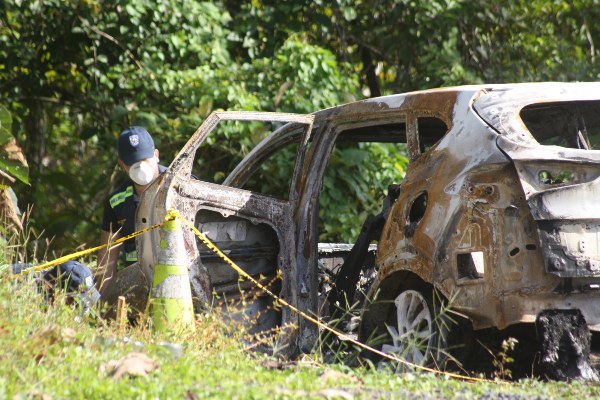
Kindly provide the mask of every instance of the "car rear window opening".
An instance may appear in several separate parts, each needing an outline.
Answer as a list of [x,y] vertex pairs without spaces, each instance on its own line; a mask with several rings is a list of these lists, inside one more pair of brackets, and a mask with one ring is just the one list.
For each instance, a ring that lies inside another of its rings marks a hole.
[[552,145],[570,148],[589,150],[600,149],[600,101],[580,101],[578,102],[563,102],[536,104],[525,107],[520,112],[521,119],[533,137],[542,145]]

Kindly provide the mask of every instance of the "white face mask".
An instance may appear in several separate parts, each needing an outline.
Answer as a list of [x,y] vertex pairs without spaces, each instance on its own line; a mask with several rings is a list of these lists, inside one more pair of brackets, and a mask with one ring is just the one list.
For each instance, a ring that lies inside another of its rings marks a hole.
[[154,163],[141,161],[132,165],[129,170],[129,175],[132,180],[137,184],[141,186],[149,185],[154,179],[155,170]]

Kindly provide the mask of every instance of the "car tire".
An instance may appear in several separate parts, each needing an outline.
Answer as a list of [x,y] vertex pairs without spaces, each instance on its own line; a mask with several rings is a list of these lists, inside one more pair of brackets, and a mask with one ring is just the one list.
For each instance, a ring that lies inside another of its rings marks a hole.
[[448,318],[440,312],[441,308],[438,299],[434,299],[432,293],[421,290],[408,289],[400,292],[394,300],[385,323],[388,333],[387,342],[380,347],[382,351],[398,357],[412,364],[444,369],[448,358],[447,347],[449,334],[448,327]]

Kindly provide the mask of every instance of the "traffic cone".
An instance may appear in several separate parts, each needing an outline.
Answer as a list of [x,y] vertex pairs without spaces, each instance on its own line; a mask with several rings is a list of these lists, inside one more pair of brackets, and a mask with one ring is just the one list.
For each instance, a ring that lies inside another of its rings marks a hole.
[[188,272],[188,265],[189,261],[185,249],[183,235],[179,219],[166,217],[161,232],[161,237],[158,256],[158,261],[155,267],[150,299],[151,315],[154,331],[160,331],[194,329],[194,316],[191,291]]

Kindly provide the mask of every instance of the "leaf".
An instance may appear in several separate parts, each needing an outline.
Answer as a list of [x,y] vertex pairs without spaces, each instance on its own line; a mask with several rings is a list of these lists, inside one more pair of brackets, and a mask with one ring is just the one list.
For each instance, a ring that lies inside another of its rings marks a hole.
[[[0,107],[0,128],[2,128],[2,130],[6,130],[6,131],[10,136],[10,131],[12,124],[12,117],[10,113],[5,107],[1,106]],[[5,143],[4,138],[4,132],[0,131],[0,144]]]
[[133,352],[118,360],[112,360],[100,367],[100,370],[107,373],[115,379],[120,379],[125,376],[134,377],[146,377],[151,372],[160,367],[156,363],[145,354],[137,352]]
[[208,115],[212,112],[213,106],[213,99],[211,96],[205,95],[203,96],[202,96],[199,102],[199,106],[198,107],[200,116],[204,118],[208,117]]
[[0,170],[14,177],[27,184],[29,184],[29,172],[26,160],[21,149],[12,135],[10,131],[12,124],[12,117],[9,111],[4,107],[0,105]]
[[9,130],[3,127],[0,127],[0,145],[2,145],[9,142],[13,139],[13,137]]
[[127,108],[121,105],[116,105],[112,111],[111,116],[111,120],[118,120],[128,115],[129,112]]
[[149,112],[138,112],[135,116],[134,125],[139,125],[144,127],[150,131],[156,130],[157,126],[157,115],[153,113]]
[[0,169],[27,184],[29,184],[29,169],[26,161],[20,148],[17,144],[15,139],[13,137],[12,139],[0,147]]

